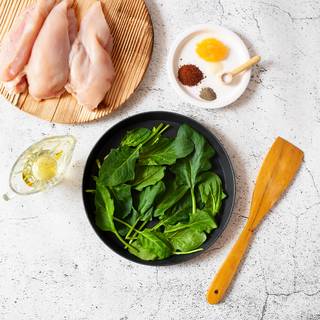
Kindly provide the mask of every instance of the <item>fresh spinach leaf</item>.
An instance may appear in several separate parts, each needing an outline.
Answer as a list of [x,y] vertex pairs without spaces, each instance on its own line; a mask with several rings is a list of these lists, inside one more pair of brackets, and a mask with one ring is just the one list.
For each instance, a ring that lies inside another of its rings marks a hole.
[[115,206],[115,215],[120,218],[126,218],[130,213],[132,209],[132,203],[131,186],[126,184],[122,184],[114,187],[111,187],[110,190]]
[[139,159],[139,164],[144,165],[166,165],[174,163],[176,159],[175,149],[171,147],[172,145],[173,139],[171,138],[160,137],[156,143],[151,144],[151,143],[147,144],[142,148],[141,153]]
[[189,213],[190,215],[191,208],[187,207],[183,208],[182,208],[177,211],[175,211],[171,210],[170,215],[166,214],[162,219],[161,221],[161,225],[167,226],[172,225],[174,225],[179,222],[187,222],[189,218]]
[[160,260],[164,259],[168,257],[172,254],[172,247],[170,243],[163,234],[155,231],[152,231],[148,229],[144,229],[143,231],[139,233],[137,240],[132,243],[133,249],[129,248],[129,252],[144,260],[154,260],[158,259]]
[[134,179],[135,173],[135,165],[138,158],[139,154],[138,150],[126,146],[115,149],[112,149],[108,156],[105,159],[100,169],[98,178],[100,182],[110,187],[116,186],[126,182]]
[[160,181],[155,184],[155,185],[147,187],[139,194],[139,200],[138,211],[142,217],[153,205],[157,197],[165,191],[165,187],[164,182]]
[[112,149],[108,156],[105,159],[99,171],[99,180],[109,187],[118,185],[134,179],[135,175],[135,165],[137,160],[139,156],[139,151],[143,145],[143,144],[149,141],[156,141],[160,136],[163,131],[167,129],[168,126],[164,126],[162,123],[158,126],[153,128],[150,135],[141,143],[137,146],[133,148],[126,145],[120,147],[116,149]]
[[166,191],[157,205],[154,214],[155,217],[159,217],[161,220],[161,218],[165,212],[179,201],[186,193],[188,189],[188,186],[184,185],[177,186],[176,182],[173,180],[174,181],[169,181],[168,186],[166,186]]
[[178,160],[176,164],[171,167],[172,172],[175,173],[178,183],[182,185],[186,185],[190,188],[192,203],[192,212],[194,213],[196,210],[196,200],[194,191],[197,180],[197,176],[202,172],[209,170],[211,168],[211,164],[210,160],[214,154],[214,151],[211,147],[206,141],[204,137],[187,125],[182,125],[180,128],[181,132],[181,136],[189,139],[193,142],[195,150],[192,154],[187,157],[183,159]]
[[147,143],[142,149],[139,160],[139,163],[146,165],[170,165],[176,162],[177,159],[185,157],[193,151],[194,147],[192,142],[179,128],[176,138],[170,138],[160,137],[157,143],[152,143],[154,144]]
[[175,250],[183,252],[187,252],[195,249],[200,247],[206,240],[207,236],[206,236],[205,232],[201,232],[197,230],[191,228],[187,228],[178,232],[171,238],[170,237],[170,241],[172,245]]
[[95,220],[96,225],[103,231],[108,231],[113,232],[120,242],[125,246],[132,249],[131,245],[124,241],[124,240],[119,233],[114,223],[114,203],[111,197],[111,195],[107,187],[97,181],[96,185],[95,202],[96,209]]
[[217,226],[213,218],[208,212],[201,210],[197,210],[196,213],[191,215],[190,217],[190,221],[187,223],[178,223],[175,225],[171,226],[167,226],[167,227],[164,232],[165,234],[175,232],[186,229],[187,228],[191,228],[200,232],[206,231],[204,232],[210,233],[213,229],[217,228]]
[[220,180],[219,176],[212,172],[205,172],[200,176],[199,181],[198,187],[201,199],[205,210],[210,212],[213,216],[218,213],[220,209],[222,204],[222,200],[226,197],[225,193],[223,192],[221,178]]
[[114,232],[115,228],[113,220],[114,210],[114,203],[112,199],[109,191],[107,187],[106,187],[102,184],[98,182],[97,182],[96,186],[95,201],[96,212],[95,219],[96,224],[101,230]]
[[136,128],[138,129],[134,129],[127,132],[126,136],[122,139],[121,144],[121,146],[124,146],[135,147],[139,145],[144,143],[149,138],[151,134],[151,130],[146,128]]
[[186,195],[174,205],[170,209],[165,212],[166,213],[159,218],[161,218],[160,222],[153,227],[153,230],[157,229],[161,226],[166,226],[173,225],[179,222],[188,222],[190,217],[190,213],[192,209],[192,205],[191,201],[190,196]]
[[146,187],[154,184],[163,179],[165,173],[165,169],[167,169],[163,166],[143,166],[137,165],[136,167],[135,174],[135,178],[132,184],[136,190],[141,191]]
[[153,207],[150,207],[143,215],[142,217],[140,213],[140,220],[144,222],[143,226],[145,226],[147,221],[151,221],[153,212]]

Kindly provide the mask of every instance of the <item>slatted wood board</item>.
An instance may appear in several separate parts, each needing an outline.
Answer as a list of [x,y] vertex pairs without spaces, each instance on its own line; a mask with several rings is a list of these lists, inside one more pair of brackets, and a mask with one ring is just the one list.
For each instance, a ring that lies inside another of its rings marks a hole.
[[[116,72],[116,76],[111,89],[107,94],[102,104],[94,111],[89,111],[84,107],[78,104],[72,96],[66,93],[58,99],[52,99],[40,102],[35,101],[31,96],[26,93],[19,95],[9,94],[1,84],[0,89],[0,93],[10,102],[21,110],[38,117],[52,122],[73,124],[86,122],[96,120],[109,114],[120,107],[131,95],[136,89],[142,80],[150,61],[153,47],[153,31],[152,22],[146,6],[143,0],[100,0],[103,4],[105,16],[114,38],[114,46],[112,54],[112,58]],[[0,0],[0,40],[10,28],[14,20],[21,12],[26,7],[35,2],[35,0]],[[75,0],[75,7],[79,22],[88,9],[95,0]]]

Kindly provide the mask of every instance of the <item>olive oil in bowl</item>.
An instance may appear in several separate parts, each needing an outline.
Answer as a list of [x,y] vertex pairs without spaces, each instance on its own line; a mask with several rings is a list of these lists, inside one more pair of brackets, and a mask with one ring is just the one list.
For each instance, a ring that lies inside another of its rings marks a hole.
[[3,195],[4,200],[8,200],[16,194],[21,195],[26,195],[44,191],[56,185],[61,182],[67,169],[70,164],[76,141],[75,137],[68,135],[64,136],[58,136],[46,138],[36,143],[23,152],[17,160],[12,169],[10,174],[9,185],[12,192]]

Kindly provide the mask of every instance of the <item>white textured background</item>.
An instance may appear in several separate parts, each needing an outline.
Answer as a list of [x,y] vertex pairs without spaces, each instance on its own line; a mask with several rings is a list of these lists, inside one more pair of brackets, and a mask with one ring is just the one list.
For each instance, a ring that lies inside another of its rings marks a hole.
[[[27,146],[45,136],[70,133],[77,137],[78,141],[68,181],[46,194],[14,199],[6,204],[0,200],[0,320],[90,319],[105,320],[123,319],[222,319],[265,319],[320,319],[320,147],[320,5],[319,1],[268,0],[262,1],[228,0],[147,0],[155,28],[155,48],[150,68],[140,88],[121,110],[106,119],[90,124],[77,126],[53,125],[23,113],[0,99],[0,193],[6,190],[9,170],[15,159]],[[237,178],[237,203],[229,226],[212,249],[197,259],[182,265],[156,268],[134,264],[119,257],[108,249],[96,236],[88,222],[83,209],[80,191],[84,164],[91,148],[105,131],[121,119],[139,112],[152,110],[170,110],[190,116],[207,126],[222,140],[233,161]],[[238,102],[224,109],[213,111],[202,110],[181,102],[168,83],[165,66],[168,49],[176,34],[193,24],[208,22],[222,24],[237,32],[249,47],[251,54],[260,53],[264,61],[255,69],[248,89]],[[283,199],[267,217],[259,229],[239,274],[224,303],[214,306],[207,305],[204,295],[210,281],[245,223],[254,182],[263,157],[278,134],[304,149],[305,161],[293,185]]]

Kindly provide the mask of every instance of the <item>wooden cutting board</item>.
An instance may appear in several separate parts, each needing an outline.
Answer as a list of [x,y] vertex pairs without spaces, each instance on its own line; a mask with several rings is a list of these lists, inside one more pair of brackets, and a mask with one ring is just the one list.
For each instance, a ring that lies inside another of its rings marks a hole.
[[[53,99],[40,102],[35,101],[30,95],[26,94],[16,95],[8,93],[2,85],[0,87],[0,93],[10,102],[21,110],[38,117],[52,122],[73,124],[86,122],[98,119],[107,115],[120,107],[131,95],[136,89],[142,80],[150,61],[153,47],[153,28],[151,19],[146,6],[144,0],[100,0],[104,5],[104,13],[114,39],[114,46],[112,54],[112,58],[116,72],[116,77],[111,89],[107,94],[103,102],[96,111],[90,112],[85,107],[78,105],[75,99],[70,95],[66,93],[59,99]],[[14,20],[21,12],[26,7],[35,2],[35,0],[0,0],[0,40],[10,28]],[[75,0],[75,8],[80,21],[90,6],[96,0]]]

